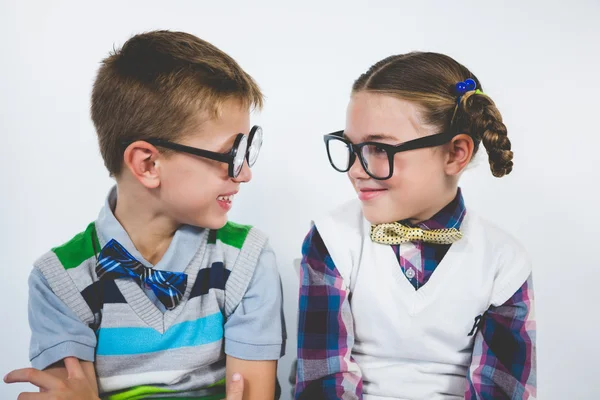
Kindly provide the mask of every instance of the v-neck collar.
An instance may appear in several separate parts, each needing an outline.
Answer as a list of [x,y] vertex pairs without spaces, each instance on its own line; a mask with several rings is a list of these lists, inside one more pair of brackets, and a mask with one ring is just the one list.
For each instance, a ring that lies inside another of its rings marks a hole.
[[138,283],[131,279],[116,279],[115,282],[128,304],[147,325],[162,334],[170,327],[179,315],[188,299],[197,277],[199,270],[203,264],[203,258],[206,252],[208,230],[189,226],[184,226],[176,232],[169,247],[161,260],[155,266],[144,259],[135,247],[128,234],[115,217],[113,211],[116,204],[116,188],[113,187],[96,221],[96,231],[101,249],[113,238],[126,248],[139,262],[148,267],[175,272],[183,272],[188,275],[186,290],[178,306],[170,310],[161,310],[148,296],[146,292]]
[[[462,222],[463,237],[458,241],[452,245],[445,256],[441,261],[427,283],[417,290],[409,281],[398,264],[398,261],[394,252],[389,245],[377,243],[372,243],[374,254],[374,262],[380,263],[390,266],[391,272],[401,291],[405,294],[402,298],[405,302],[410,314],[414,315],[426,308],[433,298],[435,293],[450,276],[454,274],[457,269],[452,267],[458,265],[468,252],[469,245],[469,229],[471,216],[465,216]],[[366,228],[365,235],[369,235],[370,225],[366,223]]]

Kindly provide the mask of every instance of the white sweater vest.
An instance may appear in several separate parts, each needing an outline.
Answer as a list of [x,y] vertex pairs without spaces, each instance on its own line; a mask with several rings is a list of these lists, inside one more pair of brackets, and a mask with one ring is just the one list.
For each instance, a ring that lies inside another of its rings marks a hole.
[[355,200],[345,204],[329,215],[314,222],[335,264],[351,293],[349,298],[354,322],[355,343],[351,352],[362,373],[364,400],[395,399],[435,399],[464,398],[466,378],[471,360],[475,334],[469,336],[477,317],[485,312],[491,305],[498,306],[507,301],[527,279],[532,269],[526,253],[517,241],[497,227],[468,211],[461,227],[464,237],[453,244],[426,284],[416,291],[404,275],[391,246],[372,242],[370,238],[370,224],[363,216],[359,201]]

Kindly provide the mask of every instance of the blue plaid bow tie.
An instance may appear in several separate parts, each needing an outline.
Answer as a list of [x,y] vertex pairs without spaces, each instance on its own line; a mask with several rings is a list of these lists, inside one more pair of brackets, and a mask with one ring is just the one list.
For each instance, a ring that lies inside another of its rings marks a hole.
[[96,272],[99,279],[108,279],[131,278],[140,284],[144,283],[151,288],[161,303],[169,310],[175,308],[184,294],[187,283],[187,274],[156,270],[144,266],[129,253],[120,243],[113,239],[111,239],[100,252],[96,268]]

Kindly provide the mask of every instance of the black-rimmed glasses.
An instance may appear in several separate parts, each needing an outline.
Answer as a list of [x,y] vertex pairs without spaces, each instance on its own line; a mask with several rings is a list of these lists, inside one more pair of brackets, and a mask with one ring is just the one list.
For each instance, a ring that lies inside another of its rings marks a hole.
[[258,157],[263,139],[263,134],[261,126],[253,126],[248,135],[240,133],[236,136],[233,146],[228,152],[220,153],[193,147],[161,139],[145,139],[144,141],[153,145],[210,159],[228,164],[228,176],[235,178],[240,175],[245,159],[250,167],[254,165]]
[[352,143],[344,137],[344,131],[338,131],[330,134],[324,135],[324,139],[326,146],[329,160],[333,168],[340,172],[348,172],[351,167],[354,163],[357,155],[363,168],[368,175],[374,179],[379,180],[385,180],[390,178],[393,174],[393,162],[395,153],[424,148],[438,146],[449,142],[454,135],[446,133],[441,133],[427,136],[408,141],[397,145],[375,142],[366,142],[355,144]]

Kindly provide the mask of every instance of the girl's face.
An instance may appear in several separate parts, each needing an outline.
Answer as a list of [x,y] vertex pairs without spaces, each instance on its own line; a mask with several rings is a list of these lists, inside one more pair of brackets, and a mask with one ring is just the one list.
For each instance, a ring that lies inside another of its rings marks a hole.
[[[451,167],[452,159],[450,151],[452,144],[430,148],[426,148],[396,153],[393,160],[393,176],[386,180],[375,180],[366,173],[357,158],[348,172],[348,176],[362,203],[362,208],[366,219],[373,224],[384,223],[408,219],[415,221],[425,220],[431,217],[452,200],[456,194],[457,184],[457,175]],[[392,96],[366,92],[354,93],[347,109],[345,136],[354,144],[370,141],[380,142],[395,145],[417,138],[438,133],[434,127],[423,123],[418,105]]]

